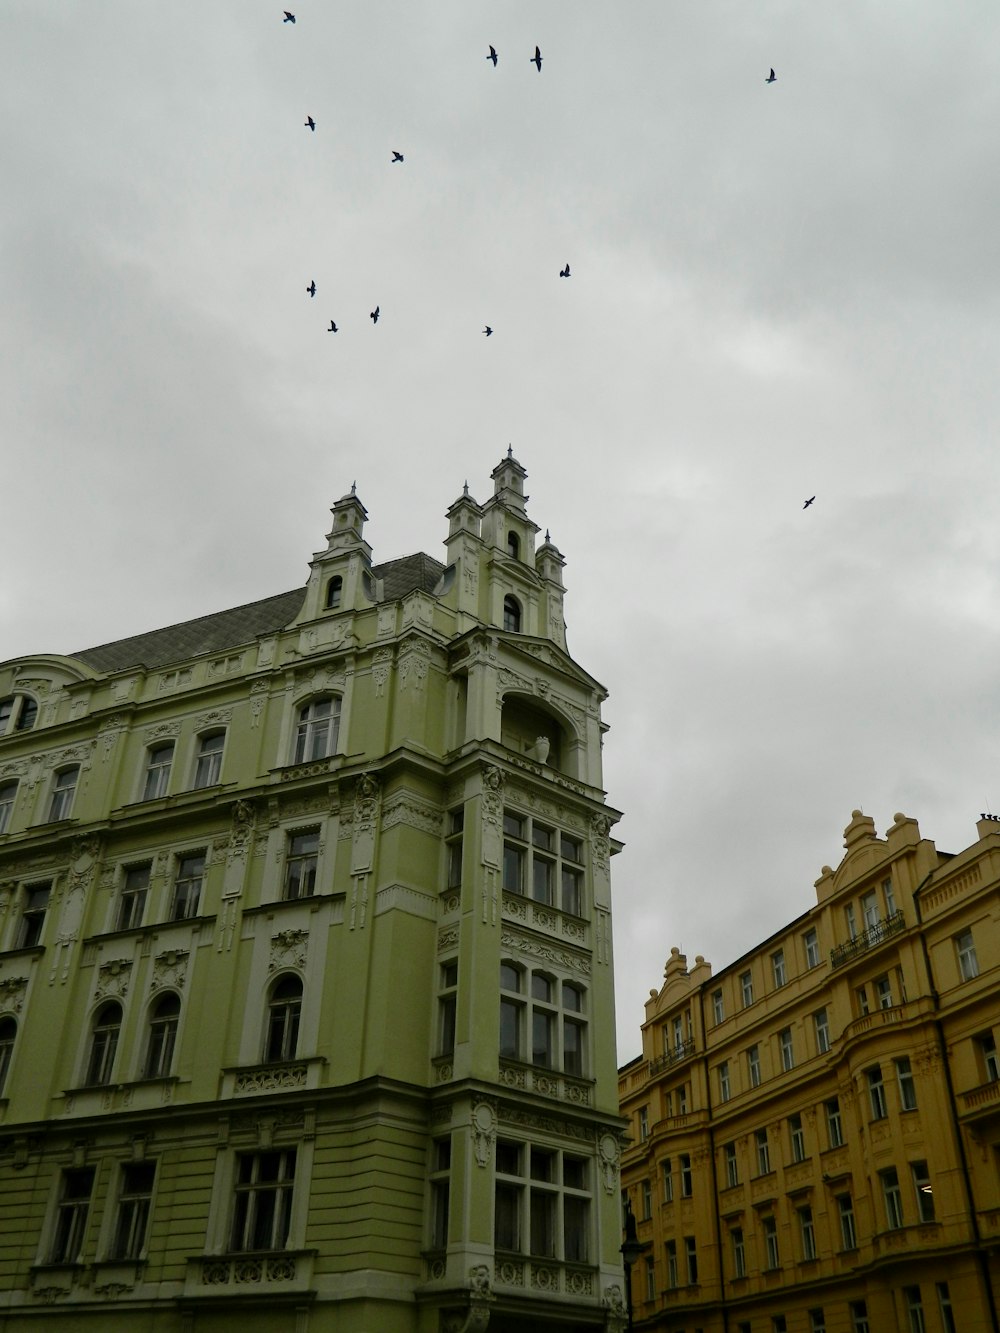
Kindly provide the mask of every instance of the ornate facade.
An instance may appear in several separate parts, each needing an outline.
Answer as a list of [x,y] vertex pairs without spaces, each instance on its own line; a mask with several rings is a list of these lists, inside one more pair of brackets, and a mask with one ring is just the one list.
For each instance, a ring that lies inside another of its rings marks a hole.
[[950,1333],[958,1329],[997,1330],[1000,1236],[1000,938],[997,909],[1000,880],[1000,821],[982,815],[976,843],[956,855],[938,852],[912,819],[899,814],[882,840],[871,819],[856,810],[845,833],[845,854],[837,870],[825,866],[816,884],[817,905],[717,975],[700,955],[693,966],[674,948],[661,985],[646,1003],[642,1056],[620,1070],[620,1101],[633,1135],[623,1159],[623,1180],[645,1249],[631,1275],[637,1327],[672,1333],[698,1328],[710,1333]]
[[355,488],[333,506],[333,526],[304,589],[78,653],[25,657],[0,665],[0,1326],[8,1333],[31,1329],[209,1331],[440,1333],[444,1330],[620,1329],[623,1315],[609,863],[618,813],[606,805],[601,781],[602,689],[566,652],[561,553],[527,516],[523,469],[508,450],[485,505],[464,494],[449,508],[445,562],[421,555],[374,565]]

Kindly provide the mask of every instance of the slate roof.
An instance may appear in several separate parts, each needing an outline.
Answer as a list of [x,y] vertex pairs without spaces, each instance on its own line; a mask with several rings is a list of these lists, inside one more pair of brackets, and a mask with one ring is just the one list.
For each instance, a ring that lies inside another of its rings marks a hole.
[[[293,621],[301,608],[306,589],[302,587],[235,608],[214,613],[189,621],[69,654],[98,671],[111,672],[141,665],[148,669],[159,668],[200,654],[223,651],[248,643],[258,637],[277,632]],[[395,601],[417,589],[431,593],[445,567],[427,554],[419,553],[372,567],[373,576],[383,582],[383,601]]]

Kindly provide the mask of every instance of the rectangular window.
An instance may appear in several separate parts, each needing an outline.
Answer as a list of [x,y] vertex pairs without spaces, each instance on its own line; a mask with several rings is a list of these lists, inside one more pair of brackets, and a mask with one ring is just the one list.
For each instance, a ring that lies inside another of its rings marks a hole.
[[887,1228],[894,1231],[903,1227],[903,1214],[901,1193],[896,1168],[889,1168],[879,1172],[883,1195]]
[[640,1141],[646,1141],[649,1136],[648,1108],[642,1107],[638,1111],[639,1131]]
[[141,1258],[145,1244],[156,1170],[155,1162],[138,1162],[123,1165],[111,1257],[120,1260],[137,1260]]
[[811,1207],[803,1206],[797,1210],[803,1262],[813,1260],[817,1257],[814,1225]]
[[446,881],[449,888],[459,887],[462,882],[464,824],[464,806],[449,812],[449,831],[446,841]]
[[773,1315],[771,1333],[787,1333],[787,1319],[785,1315]]
[[715,1025],[722,1023],[725,1017],[723,992],[721,988],[713,991],[712,995],[713,1017],[713,1021]]
[[933,1222],[935,1218],[935,1212],[933,1190],[926,1161],[911,1162],[911,1172],[915,1194],[918,1219],[923,1223]]
[[806,1155],[803,1123],[801,1114],[795,1114],[789,1117],[789,1134],[792,1162],[797,1163],[805,1160]]
[[320,834],[318,829],[289,835],[285,867],[284,889],[283,896],[286,901],[313,896],[316,891]]
[[887,878],[883,881],[882,886],[885,909],[886,919],[892,917],[897,911],[892,882],[891,878]]
[[148,863],[144,865],[126,868],[120,897],[116,929],[125,930],[137,928],[142,924],[146,900],[148,893],[151,867]]
[[23,903],[15,948],[31,948],[40,944],[47,909],[51,893],[52,885],[48,883],[25,886]]
[[435,1141],[433,1148],[433,1161],[434,1173],[431,1179],[431,1197],[430,1239],[432,1249],[443,1249],[448,1245],[449,1231],[450,1199],[450,1164],[451,1146],[450,1139]]
[[218,784],[221,778],[221,763],[225,740],[225,732],[218,732],[200,738],[199,743],[193,784],[193,788],[199,789]]
[[870,1101],[871,1115],[873,1120],[884,1119],[887,1115],[887,1104],[881,1070],[879,1066],[874,1066],[866,1071],[866,1076]]
[[948,1282],[937,1282],[936,1287],[936,1292],[943,1333],[956,1333],[956,1324],[950,1297]]
[[746,1262],[744,1236],[741,1228],[735,1228],[730,1232],[732,1250],[734,1278],[738,1279],[746,1277]]
[[880,922],[879,912],[876,894],[873,889],[863,894],[860,901],[865,930],[876,930]]
[[650,1220],[652,1217],[652,1185],[650,1180],[646,1179],[641,1182],[640,1190],[641,1204],[641,1216],[642,1220]]
[[903,1295],[907,1310],[909,1333],[926,1333],[926,1325],[920,1290],[920,1286],[908,1286],[903,1288]]
[[204,851],[181,856],[178,860],[171,907],[171,920],[189,919],[197,916],[199,911],[206,859]]
[[452,960],[441,964],[439,976],[439,1040],[438,1055],[449,1056],[454,1053],[456,1036],[458,961]]
[[824,1312],[822,1308],[813,1308],[808,1311],[809,1321],[809,1333],[826,1333],[826,1324]]
[[972,931],[967,930],[955,937],[955,941],[960,975],[963,980],[971,980],[979,975],[979,969]]
[[755,1140],[757,1159],[758,1175],[764,1175],[769,1173],[771,1169],[769,1155],[768,1130],[766,1128],[755,1131]]
[[848,1194],[837,1196],[841,1234],[842,1248],[849,1251],[857,1248],[857,1241],[855,1220],[852,1197]]
[[687,1282],[689,1286],[697,1285],[698,1281],[697,1249],[696,1238],[692,1236],[685,1236],[684,1240],[687,1275]]
[[791,1028],[784,1028],[779,1033],[779,1042],[782,1067],[785,1072],[790,1071],[794,1066],[793,1036]]
[[66,1169],[63,1173],[56,1215],[52,1248],[48,1260],[54,1264],[68,1264],[80,1262],[95,1174],[94,1168]]
[[494,1242],[496,1249],[517,1252],[521,1251],[521,1223],[520,1219],[522,1187],[497,1180],[495,1187],[494,1230]]
[[645,1262],[645,1289],[646,1293],[645,1298],[647,1302],[653,1302],[656,1297],[655,1268],[654,1260],[650,1257],[646,1257]]
[[915,1086],[909,1057],[901,1057],[894,1061],[898,1084],[901,1110],[908,1111],[917,1110],[917,1100]]
[[48,819],[50,823],[69,818],[72,806],[79,774],[79,766],[58,772],[54,777]]
[[739,1185],[739,1170],[736,1143],[727,1143],[724,1148],[726,1175],[726,1186],[730,1188]]
[[18,786],[18,781],[0,782],[0,834],[6,833],[9,827],[17,794]]
[[759,1054],[759,1047],[755,1045],[747,1050],[746,1054],[749,1084],[753,1088],[760,1086],[761,1080],[761,1070]]
[[235,1252],[279,1250],[284,1248],[288,1239],[296,1162],[296,1150],[289,1149],[240,1154],[237,1158],[234,1207],[230,1249]]
[[995,1039],[992,1032],[986,1032],[976,1038],[981,1075],[984,1082],[992,1082],[1000,1080],[1000,1060]]
[[666,1242],[667,1268],[667,1285],[669,1289],[673,1289],[677,1288],[679,1284],[678,1273],[678,1262],[676,1242],[671,1240]]
[[827,1053],[831,1047],[828,1015],[826,1007],[813,1014],[814,1028],[817,1054]]
[[673,1180],[671,1159],[667,1158],[662,1160],[661,1165],[661,1173],[664,1203],[669,1204],[673,1202]]
[[891,981],[887,975],[876,979],[874,985],[878,1007],[883,1010],[891,1008],[893,1004]]
[[780,949],[771,954],[771,959],[773,983],[775,989],[781,988],[785,985],[787,980],[785,962],[783,950]]
[[531,1254],[546,1258],[556,1258],[556,1214],[557,1194],[533,1188],[530,1192],[529,1219],[530,1226],[529,1247]]
[[752,974],[749,970],[741,973],[740,980],[742,1004],[744,1008],[749,1007],[753,1002],[753,991]]
[[500,1008],[500,1057],[510,1059],[521,1059],[521,1039],[523,1005],[501,997]]
[[503,820],[504,838],[503,861],[503,887],[505,891],[522,895],[524,891],[524,869],[527,851],[524,841],[524,821],[520,818],[505,812]]
[[867,1306],[864,1300],[850,1302],[849,1307],[851,1322],[851,1333],[871,1333],[868,1319]]
[[150,748],[147,752],[147,762],[143,784],[142,800],[147,801],[167,796],[170,773],[174,754],[174,742],[170,741]]
[[584,914],[583,895],[583,845],[581,841],[562,833],[560,837],[561,871],[561,906],[563,911],[579,917]]
[[803,934],[803,939],[807,968],[811,970],[820,964],[820,955],[817,930],[813,928]]
[[867,1016],[870,1010],[866,986],[862,985],[856,989],[856,993],[857,1011],[860,1016]]
[[681,1154],[679,1158],[681,1187],[681,1198],[688,1198],[692,1197],[693,1189],[693,1183],[691,1159],[690,1154]]
[[728,1061],[723,1061],[718,1067],[718,1076],[719,1098],[722,1103],[730,1100],[731,1092],[729,1066]]
[[844,1141],[839,1103],[839,1098],[833,1098],[824,1103],[826,1115],[828,1145],[830,1149],[841,1147]]
[[853,904],[847,904],[845,907],[845,921],[849,939],[856,940],[858,932],[855,909]]
[[779,1260],[777,1226],[776,1219],[771,1216],[763,1218],[761,1223],[765,1246],[765,1261],[764,1266],[766,1270],[772,1270],[779,1267]]

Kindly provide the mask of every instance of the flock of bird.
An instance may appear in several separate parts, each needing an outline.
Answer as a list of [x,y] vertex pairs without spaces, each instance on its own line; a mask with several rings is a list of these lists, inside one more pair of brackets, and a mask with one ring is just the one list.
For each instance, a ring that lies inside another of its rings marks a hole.
[[[537,43],[533,54],[528,61],[536,66],[536,70],[540,73],[543,59]],[[491,43],[486,58],[496,69],[499,59],[498,53]],[[296,14],[284,9],[282,23],[295,25],[297,21]],[[317,290],[316,280],[312,278],[305,290],[311,299],[316,296]],[[392,164],[403,163],[405,158],[403,153],[394,149],[390,160]],[[380,308],[377,304],[368,316],[376,326],[380,316]],[[303,124],[313,133],[316,129],[316,122],[310,113]],[[559,271],[559,277],[568,279],[571,275],[570,265],[568,261]],[[332,317],[327,330],[330,334],[339,332],[339,327]],[[494,329],[488,323],[482,331],[485,336],[492,336]]]
[[[539,46],[536,44],[533,56],[529,57],[529,62],[534,64],[538,73],[541,73],[543,59]],[[498,51],[489,43],[487,59],[496,69],[499,59]],[[296,15],[292,11],[284,10],[282,23],[296,25]],[[390,160],[392,164],[403,163],[405,159],[404,154],[393,148]],[[311,299],[316,296],[317,290],[316,280],[312,278],[305,290]],[[376,305],[369,315],[373,325],[377,325],[380,317],[380,306]],[[310,113],[303,124],[313,133],[316,129],[316,122]],[[569,278],[571,273],[570,265],[568,261],[559,271],[559,278]],[[773,66],[764,82],[774,84],[777,77]],[[339,327],[332,317],[327,331],[335,334],[339,332]],[[482,331],[487,338],[493,336],[494,330],[487,322]],[[803,508],[808,508],[817,498],[813,496],[805,501]]]

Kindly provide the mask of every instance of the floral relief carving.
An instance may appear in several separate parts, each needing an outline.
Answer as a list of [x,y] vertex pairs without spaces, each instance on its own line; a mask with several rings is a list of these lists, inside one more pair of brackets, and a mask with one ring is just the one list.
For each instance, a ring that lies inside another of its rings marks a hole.
[[28,980],[25,976],[10,976],[0,979],[0,1012],[6,1012],[18,1014],[22,1011]]
[[270,955],[268,969],[269,973],[288,966],[305,969],[308,944],[308,931],[288,929],[273,935],[270,942]]
[[199,715],[195,721],[195,730],[200,731],[211,726],[225,725],[231,723],[233,712],[232,707],[228,708],[211,710]]
[[124,998],[128,991],[132,964],[132,959],[119,958],[102,963],[98,969],[98,979],[94,994],[95,1001],[106,998]]
[[155,956],[153,966],[153,972],[149,990],[154,991],[164,987],[183,989],[185,983],[187,963],[189,956],[189,950],[176,950],[170,949]]

